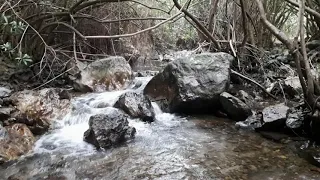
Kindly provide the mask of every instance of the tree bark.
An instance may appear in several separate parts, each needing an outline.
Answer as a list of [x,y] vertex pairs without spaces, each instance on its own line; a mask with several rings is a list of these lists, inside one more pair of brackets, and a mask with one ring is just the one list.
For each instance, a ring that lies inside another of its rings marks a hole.
[[185,15],[191,19],[204,34],[212,41],[215,46],[217,50],[221,50],[220,44],[219,43],[204,26],[196,19],[198,18],[196,18],[191,14],[184,8],[179,4],[177,0],[173,0],[174,3],[177,9],[181,10]]

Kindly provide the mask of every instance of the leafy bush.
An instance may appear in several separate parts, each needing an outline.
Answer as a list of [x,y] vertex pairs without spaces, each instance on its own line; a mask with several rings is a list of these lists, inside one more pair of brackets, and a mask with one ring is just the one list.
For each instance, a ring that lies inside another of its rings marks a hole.
[[[27,65],[33,61],[31,57],[27,54],[22,52],[21,43],[21,41],[15,44],[15,47],[13,47],[13,42],[7,41],[0,45],[1,53],[1,54],[6,56],[10,59],[16,61],[16,63],[21,64]],[[11,37],[18,36],[23,36],[24,32],[27,30],[27,26],[22,22],[21,21],[17,21],[10,16],[6,16],[3,12],[0,18],[0,30],[1,34]],[[13,38],[8,38],[11,39],[15,39]],[[22,38],[24,37],[19,37]]]

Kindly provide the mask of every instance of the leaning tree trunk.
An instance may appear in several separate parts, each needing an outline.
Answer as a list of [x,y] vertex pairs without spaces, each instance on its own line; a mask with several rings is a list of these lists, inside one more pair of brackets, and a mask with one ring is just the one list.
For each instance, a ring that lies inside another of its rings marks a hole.
[[[305,41],[304,37],[305,33],[304,21],[305,5],[305,0],[300,0],[299,6],[299,29],[293,41],[288,38],[284,33],[273,25],[267,18],[265,14],[264,8],[261,0],[256,0],[259,9],[262,22],[271,33],[280,40],[283,44],[287,46],[287,47],[294,56],[298,74],[300,82],[302,86],[305,100],[308,104],[310,108],[314,110],[314,108],[320,109],[320,105],[317,102],[316,94],[314,93],[318,91],[319,86],[312,75],[311,71],[311,67],[307,57]],[[300,36],[301,48],[301,52],[299,51],[298,40]],[[303,73],[302,67],[305,69]],[[315,90],[316,87],[316,91]]]

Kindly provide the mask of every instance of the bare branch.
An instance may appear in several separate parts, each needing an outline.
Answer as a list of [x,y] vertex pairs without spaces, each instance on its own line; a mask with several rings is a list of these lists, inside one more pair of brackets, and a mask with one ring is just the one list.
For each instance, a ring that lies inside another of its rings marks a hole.
[[212,41],[218,50],[222,49],[221,48],[220,45],[217,41],[205,27],[191,14],[183,7],[179,4],[177,0],[173,0],[173,1],[175,5],[178,9],[182,9],[180,10],[193,21],[206,36]]
[[184,16],[180,16],[184,13],[180,12],[175,15],[167,19],[166,20],[159,23],[154,26],[148,28],[134,33],[126,34],[117,35],[105,36],[85,36],[82,38],[87,39],[103,39],[120,38],[129,37],[137,35],[151,30],[155,29],[164,24],[176,18],[180,18]]
[[250,77],[247,77],[233,70],[231,70],[231,73],[236,75],[244,79],[253,83],[258,86],[261,90],[274,99],[277,100],[277,97],[276,97],[267,91],[264,87],[254,80],[249,78]]
[[[319,13],[315,10],[313,10],[313,9],[309,7],[305,7],[305,11],[307,12],[318,19],[320,19],[320,13]],[[299,3],[291,0],[284,0],[287,2],[291,4],[296,7],[299,7]]]
[[140,2],[134,0],[130,0],[130,1],[141,5],[148,8],[149,9],[157,10],[163,12],[167,14],[170,14],[170,10],[168,11],[166,11],[162,9],[149,6]]
[[263,4],[262,4],[261,0],[256,0],[260,14],[261,19],[263,23],[270,32],[275,36],[284,44],[290,49],[292,50],[294,49],[293,44],[293,42],[289,40],[289,39],[281,30],[276,27],[267,19],[266,14],[264,10]]

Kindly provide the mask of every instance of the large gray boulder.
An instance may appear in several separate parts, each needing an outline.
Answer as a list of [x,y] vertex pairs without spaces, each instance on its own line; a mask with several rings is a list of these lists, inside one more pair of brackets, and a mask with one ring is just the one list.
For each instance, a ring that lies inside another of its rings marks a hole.
[[226,92],[225,92],[220,95],[220,102],[224,111],[225,111],[230,118],[236,121],[243,121],[247,119],[252,113],[249,107],[249,106],[239,99]]
[[97,60],[90,64],[86,64],[79,62],[76,63],[77,69],[73,74],[69,76],[72,81],[73,86],[75,90],[83,92],[97,91],[95,92],[118,90],[123,89],[127,87],[131,81],[133,77],[132,70],[129,63],[123,57],[117,56],[113,56],[103,59]]
[[155,113],[150,100],[145,95],[136,93],[137,92],[126,92],[120,96],[118,100],[115,104],[114,107],[121,109],[126,113],[132,117],[135,118],[140,118],[144,121],[150,122],[154,121]]
[[177,59],[167,65],[162,72],[156,75],[147,85],[144,90],[144,94],[148,96],[154,101],[161,101],[166,105],[162,105],[163,110],[169,112],[195,113],[196,112],[210,112],[220,107],[219,98],[220,94],[228,89],[230,76],[230,65],[234,58],[234,57],[228,54],[220,52],[221,53],[208,53],[189,55],[191,56]]
[[127,116],[121,111],[115,108],[108,107],[106,114],[99,114],[92,116],[89,120],[89,128],[84,134],[84,141],[88,142],[88,143],[92,144],[99,149],[100,148],[106,149],[117,145],[123,142],[127,139],[133,138],[136,132],[135,128],[128,126]]

